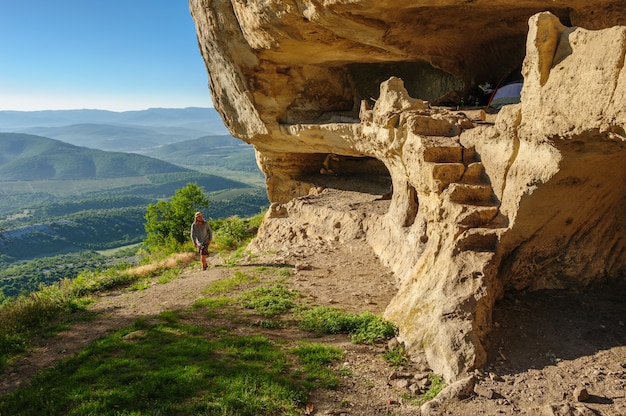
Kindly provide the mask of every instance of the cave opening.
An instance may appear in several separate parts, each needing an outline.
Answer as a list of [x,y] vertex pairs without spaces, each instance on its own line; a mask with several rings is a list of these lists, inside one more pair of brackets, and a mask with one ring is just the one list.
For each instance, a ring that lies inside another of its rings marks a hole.
[[317,154],[311,160],[316,162],[318,166],[309,166],[306,172],[299,175],[296,179],[325,189],[332,189],[342,191],[349,191],[378,196],[386,200],[390,199],[392,184],[391,175],[384,163],[374,157],[364,156],[360,157],[329,153],[325,154]]
[[380,93],[380,84],[393,76],[397,77],[403,80],[408,93],[412,97],[434,102],[438,101],[450,94],[464,89],[464,82],[453,75],[424,62],[389,62],[387,63],[354,63],[346,66],[346,70],[353,85],[356,103],[366,100],[370,102],[377,100]]

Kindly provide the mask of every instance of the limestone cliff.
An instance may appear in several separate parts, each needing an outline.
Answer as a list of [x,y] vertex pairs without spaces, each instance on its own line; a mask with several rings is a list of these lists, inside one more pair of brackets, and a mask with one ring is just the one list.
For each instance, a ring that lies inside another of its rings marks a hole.
[[[207,66],[214,103],[232,134],[255,146],[259,165],[266,175],[268,195],[273,204],[253,246],[258,250],[324,239],[347,243],[354,238],[366,238],[382,261],[391,267],[398,279],[399,292],[387,308],[386,317],[399,324],[401,340],[416,359],[421,356],[449,380],[485,362],[484,340],[490,329],[493,304],[505,291],[586,286],[612,279],[623,279],[626,268],[626,169],[626,74],[624,69],[626,27],[617,26],[626,16],[621,0],[567,1],[507,0],[393,0],[266,1],[218,0],[189,0],[201,51]],[[501,80],[522,63],[523,86],[521,103],[504,107],[496,116],[455,107],[480,82]]]

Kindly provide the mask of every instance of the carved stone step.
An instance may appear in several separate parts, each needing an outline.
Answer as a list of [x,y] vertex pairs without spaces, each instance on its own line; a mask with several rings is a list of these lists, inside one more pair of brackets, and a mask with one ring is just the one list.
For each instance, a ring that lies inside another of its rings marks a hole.
[[469,147],[471,148],[464,148],[463,151],[463,162],[466,166],[474,162],[479,161],[479,159],[474,147]]
[[461,219],[458,223],[461,227],[472,228],[484,226],[490,223],[498,215],[499,209],[497,206],[480,206],[471,205],[464,207],[464,211],[461,215]]
[[448,145],[444,146],[440,146],[426,147],[423,154],[425,162],[440,163],[462,163],[463,159],[463,148],[459,145]]
[[450,183],[460,181],[461,177],[462,177],[465,170],[465,166],[461,163],[433,163],[432,166],[432,175],[435,180],[437,184],[438,191],[439,195]]
[[499,241],[500,229],[486,228],[471,228],[461,233],[456,242],[456,246],[457,250],[462,251],[493,252],[496,248]]
[[461,179],[461,182],[471,184],[484,184],[488,183],[488,182],[482,162],[474,162],[467,165],[467,166]]
[[482,184],[473,184],[453,183],[448,187],[450,194],[449,198],[453,202],[469,205],[492,205],[494,201],[493,190],[490,185]]

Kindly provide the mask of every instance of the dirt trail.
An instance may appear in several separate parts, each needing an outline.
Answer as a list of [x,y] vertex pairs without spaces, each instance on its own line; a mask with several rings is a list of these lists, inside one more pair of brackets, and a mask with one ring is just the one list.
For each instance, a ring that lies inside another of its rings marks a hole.
[[[582,292],[548,291],[507,296],[496,305],[494,316],[496,327],[489,338],[490,363],[485,369],[475,372],[477,386],[471,398],[449,400],[436,410],[439,415],[489,415],[504,414],[527,415],[626,415],[626,304],[624,287],[612,287]],[[31,378],[36,372],[78,352],[88,344],[141,318],[149,319],[163,311],[185,309],[202,295],[202,290],[212,281],[230,276],[237,271],[251,272],[258,266],[292,265],[294,272],[288,280],[307,302],[337,307],[348,311],[382,313],[396,291],[394,276],[380,264],[368,246],[360,239],[349,244],[334,245],[318,242],[315,246],[293,247],[287,252],[249,258],[232,267],[224,267],[220,255],[211,255],[211,268],[203,273],[197,261],[183,271],[179,277],[166,284],[155,284],[142,291],[114,291],[101,294],[89,310],[99,313],[93,321],[73,323],[69,329],[53,337],[42,340],[38,346],[1,375],[0,394],[11,391]],[[409,393],[405,384],[390,376],[391,370],[381,357],[384,346],[353,345],[345,336],[319,337],[314,341],[331,343],[344,349],[345,355],[337,367],[351,370],[336,391],[314,393],[311,397],[315,415],[420,415],[419,407],[404,399]],[[577,388],[585,388],[590,396],[584,403],[573,398]],[[307,334],[282,333],[276,330],[270,336],[291,339]],[[417,374],[425,369],[405,368],[399,372]]]

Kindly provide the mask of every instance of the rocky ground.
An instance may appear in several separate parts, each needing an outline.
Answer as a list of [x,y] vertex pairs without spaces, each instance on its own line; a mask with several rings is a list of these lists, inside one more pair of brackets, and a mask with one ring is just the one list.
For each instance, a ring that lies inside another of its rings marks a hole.
[[[411,399],[413,393],[426,383],[427,368],[414,364],[394,371],[381,357],[387,345],[369,346],[351,344],[345,336],[327,336],[315,340],[333,344],[345,350],[345,356],[337,365],[344,375],[337,390],[312,393],[308,415],[417,415],[424,414],[461,415],[626,415],[626,304],[624,287],[606,287],[595,290],[573,291],[549,291],[508,295],[497,304],[494,317],[496,327],[489,339],[490,362],[488,366],[441,393],[447,400],[435,400],[423,407]],[[77,323],[55,337],[43,340],[41,345],[3,374],[0,381],[0,394],[12,390],[30,378],[36,371],[78,351],[90,342],[141,317],[150,317],[164,310],[183,309],[192,304],[209,282],[229,276],[237,270],[249,270],[261,264],[269,265],[285,263],[295,267],[290,282],[308,301],[342,308],[348,311],[382,313],[395,291],[394,275],[384,268],[362,240],[355,240],[349,244],[339,245],[317,242],[313,245],[295,247],[274,254],[251,258],[235,267],[220,267],[222,260],[219,255],[212,255],[212,267],[203,273],[195,261],[170,283],[154,285],[143,291],[119,291],[102,294],[91,308],[102,313],[95,321]],[[301,333],[282,333],[277,330],[269,336],[289,338],[311,336]]]

